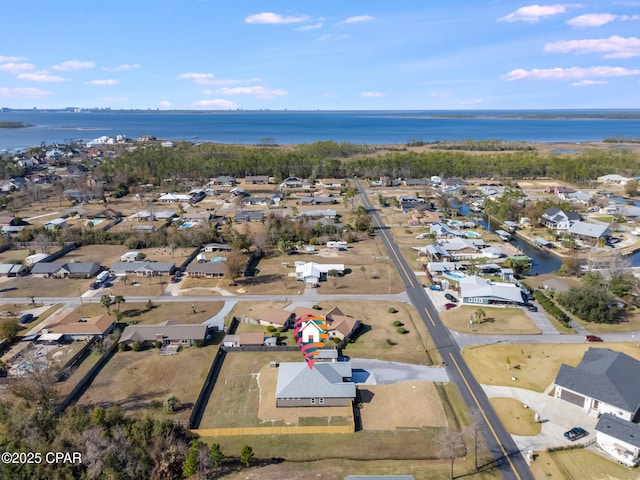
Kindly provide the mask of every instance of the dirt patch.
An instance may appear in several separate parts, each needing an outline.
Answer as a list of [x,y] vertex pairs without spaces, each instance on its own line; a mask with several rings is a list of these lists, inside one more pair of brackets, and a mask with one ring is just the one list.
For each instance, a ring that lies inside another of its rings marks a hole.
[[[403,382],[389,385],[362,385],[358,387],[363,405],[360,411],[362,419],[362,425],[365,430],[390,430],[423,427],[444,427],[448,425],[445,412],[438,394],[432,382]],[[411,408],[403,408],[402,405],[411,405]]]
[[[502,334],[541,334],[540,330],[530,318],[519,308],[492,308],[491,307],[481,309],[485,312],[486,316],[473,324],[473,333],[479,335]],[[448,328],[464,333],[470,333],[470,318],[480,309],[470,306],[461,306],[447,311],[440,312],[440,317],[443,322]]]
[[535,413],[532,409],[527,407],[516,399],[503,397],[496,397],[488,399],[506,430],[512,435],[533,436],[540,434],[541,430],[541,424],[535,421]]

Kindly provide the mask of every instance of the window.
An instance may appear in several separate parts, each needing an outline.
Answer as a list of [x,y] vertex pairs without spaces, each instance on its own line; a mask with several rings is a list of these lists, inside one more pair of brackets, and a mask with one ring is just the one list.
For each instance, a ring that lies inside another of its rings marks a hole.
[[320,398],[319,400],[319,404],[323,405],[325,403],[325,399],[324,398]]
[[316,403],[316,399],[315,398],[311,398],[311,403],[312,405]]

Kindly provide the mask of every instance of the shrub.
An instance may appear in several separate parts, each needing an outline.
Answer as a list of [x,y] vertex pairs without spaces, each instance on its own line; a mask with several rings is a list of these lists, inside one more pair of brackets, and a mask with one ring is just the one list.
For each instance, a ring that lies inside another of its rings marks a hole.
[[154,348],[159,349],[162,347],[162,342],[160,341],[156,341],[154,344]]
[[399,327],[398,326],[397,331],[400,334],[405,334],[409,332],[403,327]]
[[397,345],[397,343],[392,340],[388,338],[386,340],[387,345],[392,346]]
[[118,346],[118,351],[122,352],[127,350],[128,348],[127,344],[121,343]]
[[276,338],[280,338],[281,334],[280,332],[276,332],[272,334],[272,337]]
[[337,337],[332,337],[332,341],[336,344],[339,344],[341,340]]
[[393,322],[393,326],[395,327],[399,327],[403,325],[402,324],[400,321],[397,320]]
[[388,309],[388,313],[394,314],[398,312],[398,310],[392,307],[389,307]]
[[142,350],[142,343],[137,341],[133,343],[131,347],[133,351],[137,352]]
[[276,331],[276,327],[275,327],[271,325],[270,325],[266,327],[266,330],[269,332],[274,332]]
[[312,308],[312,309],[317,310],[322,310],[322,306],[321,308],[320,306],[316,304],[317,305],[313,305]]
[[198,339],[194,341],[194,346],[198,348],[202,347],[204,345],[204,341],[202,339]]

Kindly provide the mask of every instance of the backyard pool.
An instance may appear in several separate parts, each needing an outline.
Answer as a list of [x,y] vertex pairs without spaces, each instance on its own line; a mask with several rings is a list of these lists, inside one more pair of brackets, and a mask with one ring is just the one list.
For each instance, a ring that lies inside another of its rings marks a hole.
[[226,258],[224,257],[212,257],[210,261],[213,262],[217,262],[226,261]]
[[458,280],[459,280],[465,277],[466,275],[462,273],[454,272],[444,272],[443,275],[444,276],[451,279]]
[[456,220],[452,220],[448,223],[452,226],[460,226],[464,223]]
[[193,222],[183,222],[180,227],[182,229],[186,229],[191,228],[195,225],[194,224]]
[[466,231],[468,232],[464,232],[465,236],[469,238],[480,238],[481,236],[482,235],[478,233],[473,231]]
[[97,219],[93,219],[91,220],[87,220],[87,225],[91,225],[96,226],[103,222],[105,220]]

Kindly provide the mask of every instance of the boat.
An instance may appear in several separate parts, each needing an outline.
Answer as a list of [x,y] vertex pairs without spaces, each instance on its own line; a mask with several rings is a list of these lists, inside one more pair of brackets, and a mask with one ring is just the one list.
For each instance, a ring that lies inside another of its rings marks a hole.
[[496,230],[495,232],[503,241],[507,241],[511,240],[511,235],[509,232],[502,230]]

